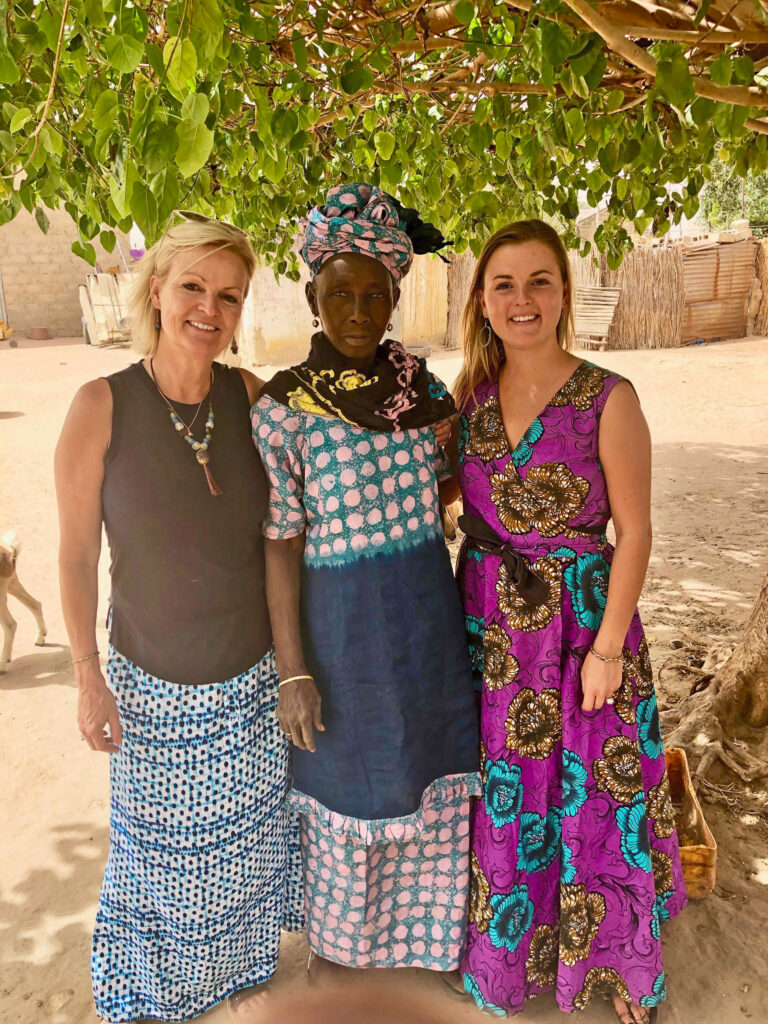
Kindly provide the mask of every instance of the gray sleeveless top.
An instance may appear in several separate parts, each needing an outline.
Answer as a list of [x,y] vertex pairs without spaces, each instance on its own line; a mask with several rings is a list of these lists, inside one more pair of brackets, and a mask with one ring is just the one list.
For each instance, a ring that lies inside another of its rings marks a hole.
[[[111,554],[111,642],[117,650],[147,672],[168,681],[188,684],[217,682],[237,675],[256,664],[272,645],[265,594],[262,522],[266,509],[268,488],[265,474],[251,438],[247,389],[239,371],[214,362],[213,403],[215,426],[209,450],[211,470],[223,494],[212,497],[203,471],[190,447],[172,425],[167,407],[140,361],[126,369],[107,377],[113,396],[112,438],[106,457],[102,497],[104,521]],[[198,440],[205,434],[206,402],[192,429]],[[182,419],[189,423],[197,407],[174,403]]]

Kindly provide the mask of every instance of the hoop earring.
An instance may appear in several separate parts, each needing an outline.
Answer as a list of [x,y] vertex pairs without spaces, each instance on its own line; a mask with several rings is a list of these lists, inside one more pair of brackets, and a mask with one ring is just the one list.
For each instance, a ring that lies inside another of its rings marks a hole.
[[230,346],[231,353],[234,355],[238,355],[239,347],[236,339],[233,336]]
[[320,326],[320,322],[318,317],[314,317],[312,321],[312,325],[315,329],[316,328]]
[[158,309],[155,316],[154,327],[155,331],[161,331],[161,317],[160,310]]
[[491,343],[493,339],[493,334],[492,329],[490,323],[487,319],[484,319],[484,326],[481,333],[484,332],[486,333],[486,338],[481,343],[483,348],[487,348]]
[[390,333],[393,329],[393,323],[391,322],[390,321],[387,325],[387,331],[390,331]]

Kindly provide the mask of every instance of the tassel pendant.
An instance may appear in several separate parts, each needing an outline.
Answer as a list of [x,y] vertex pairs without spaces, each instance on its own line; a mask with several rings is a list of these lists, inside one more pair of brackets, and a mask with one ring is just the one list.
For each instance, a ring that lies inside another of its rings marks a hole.
[[203,467],[208,484],[210,492],[212,496],[218,496],[222,494],[222,492],[213,476],[208,463],[204,463]]

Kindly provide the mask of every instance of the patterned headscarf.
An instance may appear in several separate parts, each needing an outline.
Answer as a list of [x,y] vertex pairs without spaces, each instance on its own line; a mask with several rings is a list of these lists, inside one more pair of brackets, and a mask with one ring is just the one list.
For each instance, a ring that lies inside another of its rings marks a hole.
[[301,252],[314,279],[326,261],[341,253],[358,253],[375,259],[385,265],[396,286],[411,268],[414,252],[435,252],[447,244],[438,230],[420,221],[415,211],[405,209],[390,195],[377,187],[363,183],[350,183],[329,189],[325,206],[314,207],[302,223],[305,235]]

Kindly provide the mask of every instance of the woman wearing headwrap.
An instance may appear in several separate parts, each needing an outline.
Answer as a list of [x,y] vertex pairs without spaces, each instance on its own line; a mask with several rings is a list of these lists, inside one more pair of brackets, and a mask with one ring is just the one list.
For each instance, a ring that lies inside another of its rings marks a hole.
[[457,969],[465,940],[469,862],[468,828],[470,797],[478,792],[476,713],[459,599],[441,529],[437,483],[451,474],[435,438],[434,425],[453,413],[453,402],[442,383],[396,341],[383,337],[415,251],[435,251],[444,244],[441,234],[376,187],[360,184],[331,189],[325,206],[310,212],[302,252],[312,274],[306,296],[323,329],[314,335],[307,360],[270,380],[253,410],[253,434],[270,480],[270,505],[265,524],[268,594],[280,681],[278,719],[294,745],[294,787],[290,801],[300,813],[309,945],[318,958],[353,967],[417,966],[445,972]]

